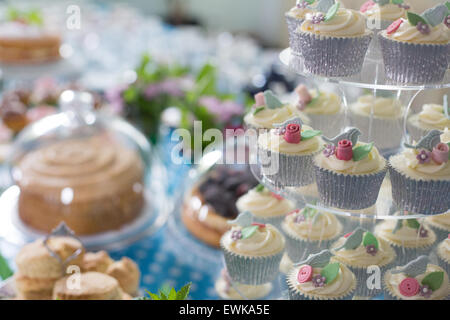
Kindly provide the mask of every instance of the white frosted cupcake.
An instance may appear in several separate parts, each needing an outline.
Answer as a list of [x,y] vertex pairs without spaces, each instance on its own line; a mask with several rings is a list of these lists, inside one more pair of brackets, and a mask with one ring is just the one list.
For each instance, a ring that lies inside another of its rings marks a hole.
[[404,83],[423,84],[434,83],[442,81],[444,77],[449,64],[450,55],[448,53],[450,49],[450,31],[447,20],[448,13],[448,9],[443,3],[424,12],[420,16],[411,12],[407,12],[407,19],[402,18],[395,21],[385,30],[378,34],[383,58],[386,77],[390,80],[397,83]]
[[351,270],[343,264],[331,259],[332,255],[329,250],[324,250],[319,253],[310,255],[307,259],[297,264],[287,275],[287,281],[290,300],[351,300],[357,284],[357,279]]
[[289,37],[289,42],[292,54],[297,55],[301,55],[301,48],[298,41],[296,39],[296,31],[300,26],[303,21],[304,21],[306,14],[314,12],[313,9],[316,2],[315,0],[297,0],[295,6],[291,8],[288,12],[285,13],[286,22],[288,27]]
[[374,234],[378,237],[386,241],[395,249],[397,256],[396,264],[404,264],[418,256],[423,254],[427,254],[431,251],[436,240],[436,234],[427,225],[421,224],[415,219],[400,220],[386,220],[380,223],[375,227]]
[[344,126],[344,115],[340,97],[334,93],[320,90],[318,88],[310,90],[304,85],[299,85],[295,90],[298,96],[297,107],[308,116],[311,121],[311,126],[322,131],[322,134],[328,136],[333,136],[339,133],[341,128]]
[[306,125],[302,125],[301,118],[296,118],[287,121],[279,125],[277,129],[273,129],[267,132],[261,133],[258,138],[258,152],[261,163],[264,176],[277,186],[301,186],[308,185],[314,182],[313,167],[313,157],[321,151],[323,143],[320,137],[321,132]]
[[285,243],[284,237],[274,226],[261,224],[253,223],[253,216],[248,211],[240,214],[236,220],[230,221],[234,226],[222,236],[220,243],[224,255],[226,267],[232,280],[243,284],[258,285],[270,282],[274,280],[278,273],[280,262],[284,253]]
[[265,297],[271,293],[273,287],[271,283],[268,283],[260,285],[248,285],[236,283],[232,283],[232,281],[226,269],[221,270],[221,276],[216,280],[215,285],[215,290],[219,296],[223,299],[229,300],[260,299]]
[[396,254],[394,250],[387,241],[377,237],[370,232],[358,227],[352,232],[342,237],[329,248],[334,254],[336,259],[350,268],[357,278],[358,284],[355,295],[358,296],[368,297],[375,296],[381,293],[381,289],[371,288],[367,285],[367,280],[370,275],[367,269],[371,266],[379,266],[382,275],[395,260]]
[[397,207],[411,212],[425,215],[445,213],[450,209],[450,174],[449,145],[440,141],[440,132],[436,130],[432,130],[415,145],[405,144],[406,149],[398,155],[392,156],[389,160],[389,168],[392,187],[392,196]]
[[349,128],[347,131],[332,139],[322,137],[328,144],[322,153],[318,154],[314,159],[314,169],[319,195],[320,202],[328,206],[343,209],[354,210],[367,208],[373,206],[376,202],[386,171],[386,161],[379,153],[372,143],[366,143],[358,142],[360,131],[356,128]]
[[303,123],[309,123],[310,120],[301,112],[300,112],[296,106],[287,103],[283,103],[269,90],[255,94],[255,103],[249,113],[245,115],[244,122],[248,128],[256,129],[270,129],[275,128],[273,124],[279,124],[284,122],[289,119],[297,117],[301,118]]
[[240,197],[236,203],[239,212],[249,211],[253,215],[256,222],[265,223],[269,223],[277,227],[279,227],[285,216],[293,210],[294,210],[294,205],[291,201],[280,196],[270,191],[262,185],[258,185],[258,186],[248,191],[247,193]]
[[450,128],[450,119],[445,116],[443,105],[437,104],[425,104],[420,112],[409,117],[407,123],[409,132],[412,138],[417,141],[421,138],[426,135],[428,131],[433,130],[433,129],[443,131],[447,128]]
[[429,263],[427,256],[420,256],[403,266],[392,269],[386,272],[384,277],[385,295],[385,300],[445,300],[450,294],[449,280],[447,272],[440,267]]
[[439,241],[441,241],[447,238],[447,237],[450,232],[450,213],[446,213],[448,214],[435,215],[425,218],[425,222],[431,227],[432,227],[436,234],[438,242]]
[[438,255],[439,264],[445,271],[446,269],[447,275],[450,271],[450,234],[449,232],[446,239],[439,243],[436,249],[437,257]]
[[290,259],[295,262],[305,259],[310,254],[328,248],[331,243],[341,234],[343,227],[335,215],[328,213],[319,211],[313,208],[307,207],[301,210],[297,210],[286,216],[281,225],[281,229],[286,237],[286,249]]
[[400,100],[392,97],[376,97],[373,95],[363,95],[354,103],[350,107],[351,114],[350,114],[353,125],[362,131],[361,141],[374,141],[375,145],[382,151],[396,149],[400,148],[403,135],[403,117],[405,108],[401,104]]
[[317,12],[313,14],[307,14],[305,20],[297,31],[300,44],[305,70],[311,73],[324,76],[335,77],[343,77],[356,74],[361,71],[365,56],[370,42],[373,36],[373,32],[366,27],[366,19],[360,12],[350,9],[340,8],[341,3],[327,0],[320,0],[315,8]]

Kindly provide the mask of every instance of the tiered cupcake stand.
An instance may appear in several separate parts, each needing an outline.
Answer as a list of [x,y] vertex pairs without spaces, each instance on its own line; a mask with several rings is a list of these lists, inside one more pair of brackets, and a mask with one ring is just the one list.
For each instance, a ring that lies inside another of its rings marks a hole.
[[[291,71],[312,81],[334,83],[340,92],[344,111],[344,120],[341,127],[341,132],[352,125],[349,109],[349,92],[360,90],[366,92],[370,91],[375,97],[381,92],[386,92],[400,100],[405,107],[403,118],[403,133],[402,142],[397,148],[388,150],[381,150],[382,155],[387,159],[402,149],[403,142],[412,143],[412,138],[408,135],[407,124],[407,119],[416,98],[427,91],[440,90],[450,94],[450,73],[448,69],[443,81],[439,83],[414,85],[393,83],[385,78],[383,60],[371,60],[367,58],[363,66],[361,73],[350,77],[341,78],[337,77],[330,78],[311,74],[306,71],[303,64],[302,58],[296,55],[292,55],[289,48],[280,52],[280,61]],[[313,185],[308,188],[296,187],[289,187],[273,183],[273,181],[264,176],[257,154],[253,154],[251,164],[251,169],[256,178],[269,190],[294,202],[299,209],[309,206],[323,212],[335,214],[344,226],[344,231],[348,232],[360,225],[369,230],[373,230],[375,224],[382,220],[391,219],[417,219],[422,224],[426,216],[418,214],[406,214],[393,215],[397,212],[404,212],[402,208],[397,208],[393,202],[389,176],[386,176],[375,205],[369,208],[361,210],[342,210],[326,206],[321,204],[316,190]],[[281,292],[280,299],[287,299],[287,289],[285,276],[281,271],[278,278],[273,284],[278,288],[277,292]],[[369,121],[369,128],[365,128],[369,134],[369,142],[373,141],[370,136],[373,119],[373,114]],[[242,295],[243,300],[248,298]],[[378,295],[378,300],[383,297]],[[313,128],[320,130],[321,128]]]

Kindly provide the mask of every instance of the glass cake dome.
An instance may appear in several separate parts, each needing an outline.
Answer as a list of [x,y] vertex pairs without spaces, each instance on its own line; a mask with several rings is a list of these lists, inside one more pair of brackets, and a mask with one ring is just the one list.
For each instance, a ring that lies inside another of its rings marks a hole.
[[153,156],[151,147],[144,135],[130,124],[119,118],[94,109],[92,95],[86,92],[67,90],[61,94],[59,102],[59,113],[45,117],[25,128],[16,138],[9,161],[10,171],[17,197],[14,222],[15,226],[29,234],[49,233],[63,221],[79,236],[91,238],[101,234],[110,234],[120,230],[120,235],[124,234],[124,229],[141,228],[152,214],[148,208],[151,203],[146,193],[149,173]]

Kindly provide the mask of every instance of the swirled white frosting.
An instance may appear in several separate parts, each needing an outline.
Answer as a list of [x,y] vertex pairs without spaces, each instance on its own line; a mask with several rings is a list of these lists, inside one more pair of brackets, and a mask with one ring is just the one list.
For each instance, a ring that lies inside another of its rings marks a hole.
[[429,180],[450,180],[450,161],[440,164],[438,164],[431,159],[428,163],[421,164],[417,158],[419,151],[416,149],[405,149],[403,152],[390,158],[390,163],[396,170],[409,176],[416,179]]
[[375,4],[375,5],[363,13],[368,19],[375,20],[383,20],[394,21],[400,18],[406,18],[406,10],[394,4],[388,4],[380,6],[379,4]]
[[393,234],[397,221],[395,220],[385,220],[377,225],[374,231],[375,235],[383,239],[392,244],[409,248],[420,248],[429,246],[433,244],[436,240],[436,236],[434,232],[429,228],[425,224],[421,226],[428,231],[428,237],[420,237],[417,229],[410,227],[406,225],[406,220],[403,221],[403,226]]
[[386,30],[382,32],[382,35],[390,39],[393,39],[399,41],[415,43],[426,44],[448,44],[450,40],[450,29],[442,23],[434,27],[430,27],[430,31],[428,34],[424,34],[419,31],[416,26],[412,26],[406,19],[401,19],[404,21],[397,30],[391,34],[387,34]]
[[306,15],[307,14],[312,13],[314,12],[312,8],[310,7],[300,8],[296,6],[294,6],[289,10],[287,14],[292,17],[299,19],[304,19]]
[[443,111],[443,106],[438,104],[425,104],[422,108],[421,112],[410,117],[409,120],[412,124],[420,128],[427,129],[432,129],[443,130],[446,128],[450,127],[450,119],[447,119]]
[[296,106],[288,104],[280,108],[273,109],[265,108],[261,111],[255,114],[254,114],[253,110],[247,114],[244,118],[245,123],[246,123],[257,128],[264,128],[269,129],[274,128],[272,125],[282,123],[287,120],[298,116],[302,119],[303,123],[309,123],[310,121],[306,115],[298,110]]
[[447,238],[438,245],[437,251],[440,257],[448,263],[450,263],[450,239]]
[[432,292],[431,296],[428,299],[418,294],[414,296],[410,297],[403,296],[400,292],[399,287],[400,283],[406,278],[411,277],[403,273],[393,274],[389,271],[385,274],[385,282],[391,292],[396,296],[405,300],[437,300],[445,298],[449,295],[449,279],[447,273],[443,269],[438,266],[432,264],[428,264],[426,272],[415,277],[415,278],[420,284],[426,275],[432,272],[444,272],[444,278],[443,282],[441,286],[438,290]]
[[221,241],[223,246],[228,250],[237,254],[248,256],[267,256],[276,254],[283,250],[285,246],[285,242],[284,238],[276,228],[269,224],[267,224],[265,228],[260,228],[250,237],[246,239],[233,240],[231,236],[233,231],[236,230],[243,229],[240,227],[234,227],[223,235]]
[[[371,151],[366,158],[359,161],[349,160],[347,161],[338,159],[335,154],[329,157],[327,157],[322,153],[316,156],[315,160],[317,165],[320,167],[333,171],[346,174],[368,174],[377,172],[385,168],[386,164],[386,160],[380,155],[376,147],[373,147]],[[357,143],[356,147],[362,145],[362,143]]]
[[[260,134],[258,138],[258,145],[264,149],[286,154],[297,155],[307,155],[312,154],[319,151],[322,147],[323,143],[322,139],[318,136],[306,140],[302,140],[298,143],[288,143],[284,138],[284,136],[277,133],[277,130],[269,130],[271,131]],[[303,125],[301,129],[303,133],[303,131],[308,130],[312,130],[310,126]]]
[[359,12],[354,10],[341,8],[333,18],[328,21],[315,24],[312,23],[312,14],[307,14],[306,19],[302,24],[300,28],[301,32],[308,32],[320,35],[340,37],[347,37],[362,36],[372,32],[366,28],[366,18]]
[[397,99],[381,97],[376,97],[372,95],[365,95],[358,98],[357,102],[356,102],[350,106],[351,109],[354,113],[366,116],[370,116],[372,113],[374,117],[386,118],[390,119],[402,117],[404,109],[400,101]]
[[238,199],[236,206],[240,212],[248,211],[252,213],[253,215],[265,218],[270,217],[274,217],[286,214],[290,212],[294,209],[294,204],[287,199],[283,199],[279,200],[272,195],[268,190],[258,191],[253,189]]
[[431,216],[426,218],[426,222],[430,223],[431,225],[439,227],[441,229],[449,230],[450,232],[450,213],[445,213],[447,214],[435,215]]
[[[387,265],[395,259],[396,255],[394,249],[390,246],[388,242],[378,238],[379,247],[377,253],[374,255],[367,253],[367,249],[363,244],[359,245],[356,249],[342,249],[334,252],[336,259],[347,265],[355,267],[368,267],[372,265],[376,265],[382,267]],[[347,238],[342,237],[331,246],[332,250],[343,245]]]
[[[329,115],[339,113],[342,109],[341,101],[338,95],[334,93],[330,92],[320,91],[320,94],[318,98],[306,106],[304,110],[305,114],[322,114]],[[317,90],[311,90],[310,93],[313,98],[317,96]]]
[[440,136],[441,142],[445,143],[449,143],[450,141],[450,130],[449,128],[445,128],[443,134]]
[[283,231],[295,238],[317,241],[330,240],[336,238],[342,231],[342,226],[336,216],[332,214],[324,212],[321,212],[315,219],[309,216],[303,221],[299,222],[295,222],[297,216],[302,215],[301,212],[296,212],[287,216],[286,216],[282,224]]
[[[313,297],[320,299],[334,299],[345,296],[355,287],[356,283],[355,275],[351,271],[348,267],[341,263],[339,273],[335,280],[329,283],[322,287],[315,287],[312,281],[310,281],[303,283],[298,283],[297,276],[299,271],[302,266],[297,267],[293,269],[289,275],[289,282],[294,285],[297,290],[304,294],[308,296]],[[322,268],[313,268],[313,277],[316,275],[320,275]]]

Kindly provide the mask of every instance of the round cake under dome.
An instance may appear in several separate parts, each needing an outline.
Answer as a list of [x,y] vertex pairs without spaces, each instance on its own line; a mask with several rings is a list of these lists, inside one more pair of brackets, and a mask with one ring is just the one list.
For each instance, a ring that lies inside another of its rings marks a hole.
[[46,117],[30,125],[21,132],[14,143],[10,160],[12,180],[20,189],[18,204],[18,214],[21,223],[37,231],[49,232],[63,221],[78,235],[90,235],[119,229],[135,220],[140,214],[144,206],[145,174],[149,165],[151,148],[146,138],[134,127],[121,119],[94,110],[92,97],[89,93],[67,90],[62,93],[60,99],[60,113]]

